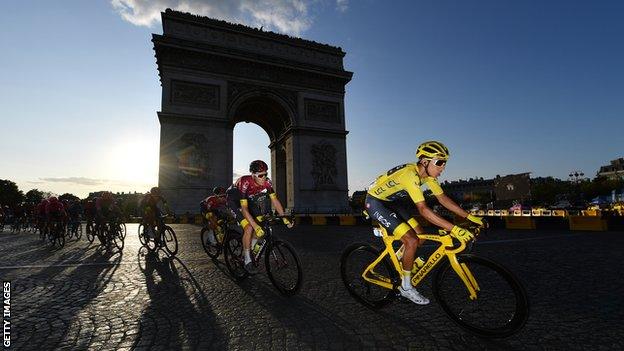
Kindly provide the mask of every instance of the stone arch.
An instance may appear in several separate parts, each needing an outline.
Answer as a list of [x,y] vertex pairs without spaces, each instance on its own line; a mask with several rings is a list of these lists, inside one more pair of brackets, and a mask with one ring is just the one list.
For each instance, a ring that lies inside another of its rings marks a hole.
[[233,129],[236,123],[246,121],[259,125],[269,135],[271,155],[270,171],[278,194],[287,208],[298,213],[336,213],[349,211],[348,196],[344,102],[345,86],[353,75],[343,68],[344,52],[340,48],[199,16],[168,10],[162,13],[163,34],[152,36],[162,91],[162,107],[158,115],[161,126],[159,184],[176,213],[197,212],[199,201],[216,185],[228,186],[232,181],[232,155]]

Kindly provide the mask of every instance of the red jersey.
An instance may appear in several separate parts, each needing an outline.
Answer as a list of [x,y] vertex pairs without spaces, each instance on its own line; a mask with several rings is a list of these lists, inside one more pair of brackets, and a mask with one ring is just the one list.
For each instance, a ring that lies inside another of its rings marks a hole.
[[212,195],[203,200],[202,202],[204,206],[205,211],[211,211],[221,207],[225,207],[226,205],[226,197],[224,196]]
[[65,210],[63,204],[60,202],[49,202],[46,206],[45,212],[47,216],[56,215],[56,216],[65,214]]
[[262,193],[271,194],[275,192],[272,187],[272,183],[269,178],[266,178],[264,184],[260,185],[255,182],[252,175],[246,175],[241,177],[235,182],[233,186],[237,188],[241,193],[243,199],[251,199],[256,195]]

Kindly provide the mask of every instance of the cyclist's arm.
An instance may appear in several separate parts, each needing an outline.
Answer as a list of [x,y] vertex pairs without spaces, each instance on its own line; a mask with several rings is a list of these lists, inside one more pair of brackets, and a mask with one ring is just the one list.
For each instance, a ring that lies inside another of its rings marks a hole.
[[425,200],[420,202],[416,203],[416,208],[417,206],[419,212],[426,220],[434,225],[449,231],[454,227],[454,224],[446,220],[437,214],[427,206]]
[[241,211],[244,217],[254,229],[255,230],[258,226],[258,225],[248,209],[248,200],[246,199],[241,199],[240,201],[241,207]]
[[282,216],[285,214],[283,207],[283,206],[275,193],[273,193],[269,195],[273,206],[276,210],[279,215]]

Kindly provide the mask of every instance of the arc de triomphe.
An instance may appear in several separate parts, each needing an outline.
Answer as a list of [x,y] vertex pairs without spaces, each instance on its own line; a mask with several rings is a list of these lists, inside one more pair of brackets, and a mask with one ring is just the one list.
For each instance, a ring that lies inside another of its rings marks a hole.
[[152,35],[162,90],[162,106],[158,116],[161,123],[159,184],[175,213],[198,212],[198,203],[217,185],[227,187],[232,183],[233,167],[232,155],[233,129],[237,122],[251,122],[260,126],[270,137],[270,175],[279,198],[286,207],[297,213],[338,213],[348,211],[347,157],[344,106],[345,85],[351,80],[352,72],[345,71],[343,65],[344,52],[339,48],[239,25],[170,10],[162,13],[163,35]]

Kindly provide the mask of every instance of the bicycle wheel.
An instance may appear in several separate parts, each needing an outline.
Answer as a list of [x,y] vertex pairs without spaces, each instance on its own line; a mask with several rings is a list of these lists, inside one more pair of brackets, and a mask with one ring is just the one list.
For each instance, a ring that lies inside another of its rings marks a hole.
[[145,227],[141,222],[138,227],[138,235],[140,243],[144,246],[148,245],[147,244],[147,238],[144,232]]
[[165,226],[165,228],[162,239],[163,239],[166,250],[168,251],[170,255],[174,256],[177,254],[178,250],[178,243],[176,235],[174,231],[171,227],[167,226]]
[[91,223],[91,225],[87,224],[86,233],[86,237],[90,244],[93,243],[94,239],[95,239],[95,235],[94,231],[95,231],[94,227]]
[[202,246],[207,255],[213,259],[215,259],[220,255],[221,251],[221,246],[217,241],[216,237],[213,230],[207,226],[202,228],[200,237],[202,242]]
[[528,319],[529,311],[529,302],[524,288],[514,275],[503,267],[491,260],[471,255],[457,255],[458,262],[466,264],[478,284],[480,289],[475,300],[470,300],[468,291],[461,279],[452,268],[448,260],[439,268],[433,283],[433,292],[441,307],[453,321],[466,330],[478,336],[486,338],[500,338],[510,336],[522,328]]
[[240,234],[234,231],[228,231],[225,236],[224,241],[224,247],[223,249],[226,266],[228,270],[236,280],[241,280],[248,276],[247,272],[244,268],[242,237]]
[[[380,256],[381,252],[380,250],[368,244],[362,243],[357,243],[348,247],[343,253],[341,260],[341,276],[344,284],[350,295],[365,306],[375,309],[388,305],[397,294],[392,290],[369,282],[363,279],[362,274],[367,267]],[[389,278],[395,280],[397,274],[387,259],[383,259],[375,268],[373,273],[378,276]]]
[[119,225],[112,228],[111,227],[111,232],[112,240],[119,251],[122,251],[124,247],[124,242],[123,231],[122,233],[123,228]]
[[56,231],[56,241],[58,245],[60,248],[64,247],[66,239],[65,236],[65,229],[64,231],[62,227],[61,229]]
[[[143,236],[146,243],[145,246],[152,252],[156,251],[159,248],[160,236],[157,229],[152,227],[147,228],[149,229],[144,230]],[[144,232],[147,230],[151,230],[151,234]]]
[[120,226],[122,230],[122,236],[125,241],[125,238],[127,234],[127,228],[125,223],[120,223]]
[[76,240],[80,240],[83,234],[83,230],[82,225],[83,224],[79,223],[76,229],[76,235],[75,233]]
[[268,249],[265,253],[265,264],[268,276],[272,283],[283,295],[290,296],[296,294],[300,289],[302,281],[302,270],[301,265],[295,250],[290,244],[280,240],[274,240]]

